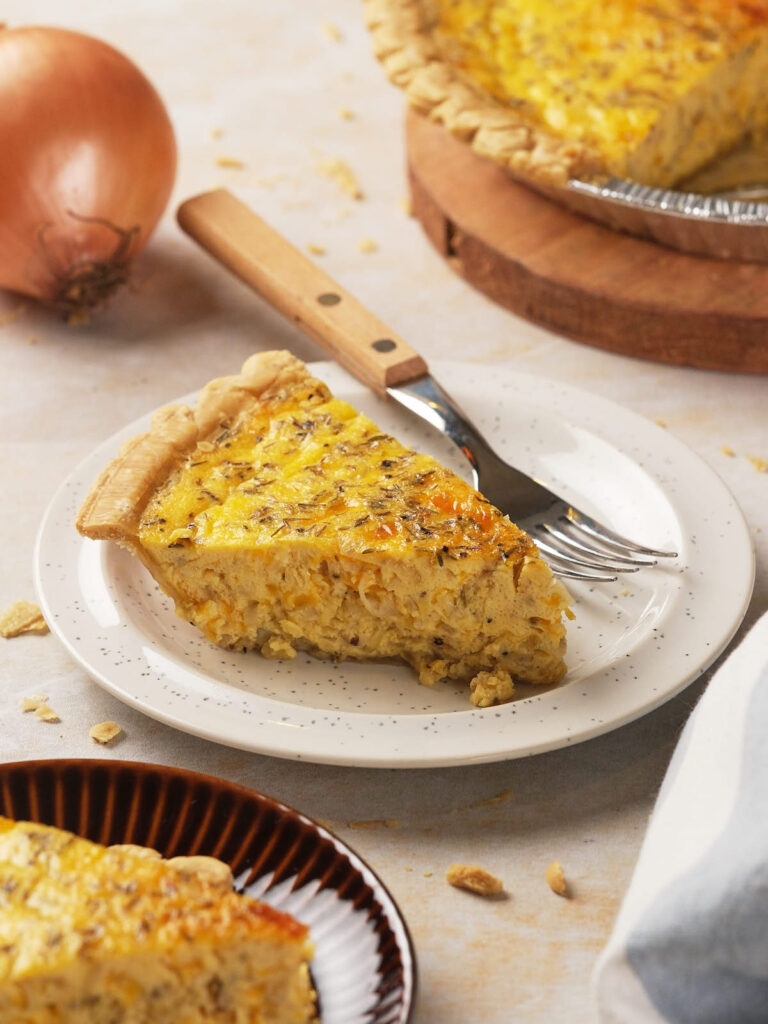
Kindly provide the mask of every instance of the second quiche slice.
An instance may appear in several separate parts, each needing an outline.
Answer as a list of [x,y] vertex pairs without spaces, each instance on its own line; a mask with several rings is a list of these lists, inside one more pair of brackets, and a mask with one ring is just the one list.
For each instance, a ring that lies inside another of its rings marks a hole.
[[299,649],[336,660],[399,657],[414,666],[423,684],[451,678],[469,683],[472,703],[485,706],[510,698],[515,680],[539,684],[556,683],[564,674],[566,594],[527,536],[467,484],[430,457],[406,448],[340,399],[286,351],[252,355],[238,375],[214,380],[203,389],[194,410],[177,404],[158,411],[150,431],[129,441],[93,486],[77,517],[77,527],[86,537],[117,541],[133,551],[176,604],[177,614],[198,626],[211,641],[229,648],[257,649],[266,657],[293,657]]
[[0,818],[0,1024],[234,1024],[306,1024],[317,1019],[308,966],[312,951],[307,926],[263,903],[232,891],[232,878],[226,864],[208,857],[163,858],[155,851],[135,846],[105,847],[54,827]]

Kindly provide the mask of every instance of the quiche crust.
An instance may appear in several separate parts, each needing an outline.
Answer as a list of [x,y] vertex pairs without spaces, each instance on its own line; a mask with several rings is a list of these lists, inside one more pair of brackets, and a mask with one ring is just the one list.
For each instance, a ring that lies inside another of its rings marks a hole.
[[432,34],[433,21],[423,0],[363,0],[374,52],[392,82],[403,89],[412,109],[441,124],[452,134],[471,146],[474,152],[504,166],[513,173],[549,186],[563,186],[572,178],[590,179],[599,173],[602,165],[599,154],[582,144],[558,138],[534,126],[511,109],[506,108],[445,60]]
[[410,663],[427,686],[449,678],[469,683],[480,673],[494,673],[495,684],[471,687],[470,700],[483,707],[511,698],[515,680],[543,684],[555,683],[564,675],[565,625],[569,598],[527,536],[462,480],[429,457],[406,448],[332,393],[287,351],[252,355],[238,375],[216,380],[204,388],[194,409],[175,405],[159,411],[147,433],[126,443],[92,488],[77,518],[77,530],[91,538],[118,541],[136,554],[176,605],[177,614],[199,627],[212,642],[228,648],[255,649],[267,658],[292,658],[299,649],[334,660],[398,658]]
[[75,526],[83,534],[94,539],[121,541],[130,545],[137,541],[141,516],[154,491],[198,443],[210,439],[224,427],[235,421],[253,404],[275,396],[305,376],[303,365],[287,352],[277,351],[255,355],[247,361],[239,374],[215,379],[202,389],[194,409],[181,405],[170,405],[162,408],[153,417],[150,430],[127,441],[95,482],[78,513]]
[[[674,0],[651,5],[635,5],[629,0],[616,0],[615,5],[557,4],[540,0],[510,4],[517,14],[506,12],[504,0],[363,0],[374,51],[391,81],[403,89],[411,106],[514,175],[543,186],[564,187],[570,179],[598,181],[614,176],[666,188],[688,178],[744,141],[763,139],[768,121],[763,85],[768,69],[768,6],[764,1],[712,0],[696,5]],[[577,25],[581,7],[604,19],[560,52],[558,38],[568,40]],[[617,128],[607,145],[599,121],[626,109],[625,128]],[[601,88],[601,77],[607,82],[631,50],[624,73],[611,90]],[[645,20],[642,31],[631,23],[621,26],[622,9],[631,14],[635,8]],[[589,75],[596,86],[579,106],[581,82]],[[533,69],[527,80],[515,65],[527,61]],[[517,15],[527,23],[516,40]],[[488,46],[487,63],[477,37]]]

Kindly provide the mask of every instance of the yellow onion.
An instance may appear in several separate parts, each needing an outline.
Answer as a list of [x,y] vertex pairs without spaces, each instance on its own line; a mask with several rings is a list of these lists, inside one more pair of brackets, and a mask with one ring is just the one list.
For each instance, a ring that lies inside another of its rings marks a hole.
[[103,302],[126,278],[129,263],[145,244],[167,204],[176,172],[176,148],[169,116],[155,88],[128,58],[101,40],[65,29],[45,27],[0,28],[0,287],[32,296],[63,311],[72,319],[85,318],[89,309]]

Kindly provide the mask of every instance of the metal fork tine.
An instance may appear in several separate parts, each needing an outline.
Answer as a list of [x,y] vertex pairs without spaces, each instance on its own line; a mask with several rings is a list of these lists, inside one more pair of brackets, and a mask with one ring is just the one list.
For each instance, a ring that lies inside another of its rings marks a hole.
[[603,560],[588,560],[565,550],[544,540],[538,532],[534,531],[531,535],[540,550],[543,554],[569,566],[591,570],[601,570],[608,573],[629,572],[635,572],[639,570],[639,566],[616,565]]
[[615,549],[619,552],[624,551],[659,558],[676,558],[678,553],[674,551],[664,551],[637,544],[617,533],[586,514],[570,507],[567,512],[566,517],[569,523],[608,546]]
[[[633,567],[639,568],[656,565],[658,560],[641,556],[620,554],[615,550],[585,544],[564,530],[544,521],[541,526],[554,541],[558,542],[571,553],[588,557],[606,565],[611,565],[615,568],[620,568],[613,563],[618,560],[626,564],[626,570]],[[567,517],[562,517],[562,521],[568,522]],[[625,570],[623,565],[621,570]]]
[[[531,527],[540,533],[539,524],[549,521],[557,530],[561,521],[569,527],[568,541],[558,540],[548,546],[547,554],[558,561],[558,572],[572,577],[583,569],[616,572],[636,571],[648,559],[677,557],[675,552],[653,549],[631,541],[569,504],[539,480],[513,467],[491,448],[487,440],[452,399],[427,372],[400,385],[387,387],[387,393],[403,406],[443,432],[458,448],[470,463],[474,484],[492,504],[533,535]],[[583,558],[573,554],[576,546]],[[606,575],[603,579],[616,579]]]
[[555,554],[550,555],[546,554],[545,559],[554,573],[558,576],[565,578],[581,580],[593,582],[613,582],[617,580],[617,575],[610,575],[606,572],[588,572],[583,568],[578,568],[573,564],[569,564],[566,560],[562,560]]
[[615,582],[618,576],[612,575],[588,574],[554,566],[553,564],[551,567],[554,574],[559,577],[563,578],[595,582]]

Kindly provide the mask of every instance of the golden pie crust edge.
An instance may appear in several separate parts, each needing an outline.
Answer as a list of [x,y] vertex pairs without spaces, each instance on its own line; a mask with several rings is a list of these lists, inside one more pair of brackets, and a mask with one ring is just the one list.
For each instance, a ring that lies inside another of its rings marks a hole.
[[154,413],[149,431],[126,441],[92,486],[78,513],[75,525],[81,534],[93,539],[131,542],[136,540],[142,515],[156,488],[198,443],[214,436],[222,429],[231,425],[246,411],[262,401],[270,399],[298,383],[312,378],[303,363],[286,351],[270,351],[256,354],[246,360],[239,374],[214,379],[202,389],[194,409],[177,403],[166,406]]
[[475,153],[504,167],[513,174],[546,186],[564,187],[571,178],[594,180],[604,169],[599,154],[583,144],[558,138],[527,122],[472,83],[443,59],[432,36],[430,20],[422,0],[363,0],[366,22],[372,38],[374,54],[382,64],[391,82],[403,89],[412,108],[429,119],[441,124],[453,135],[470,146]]

